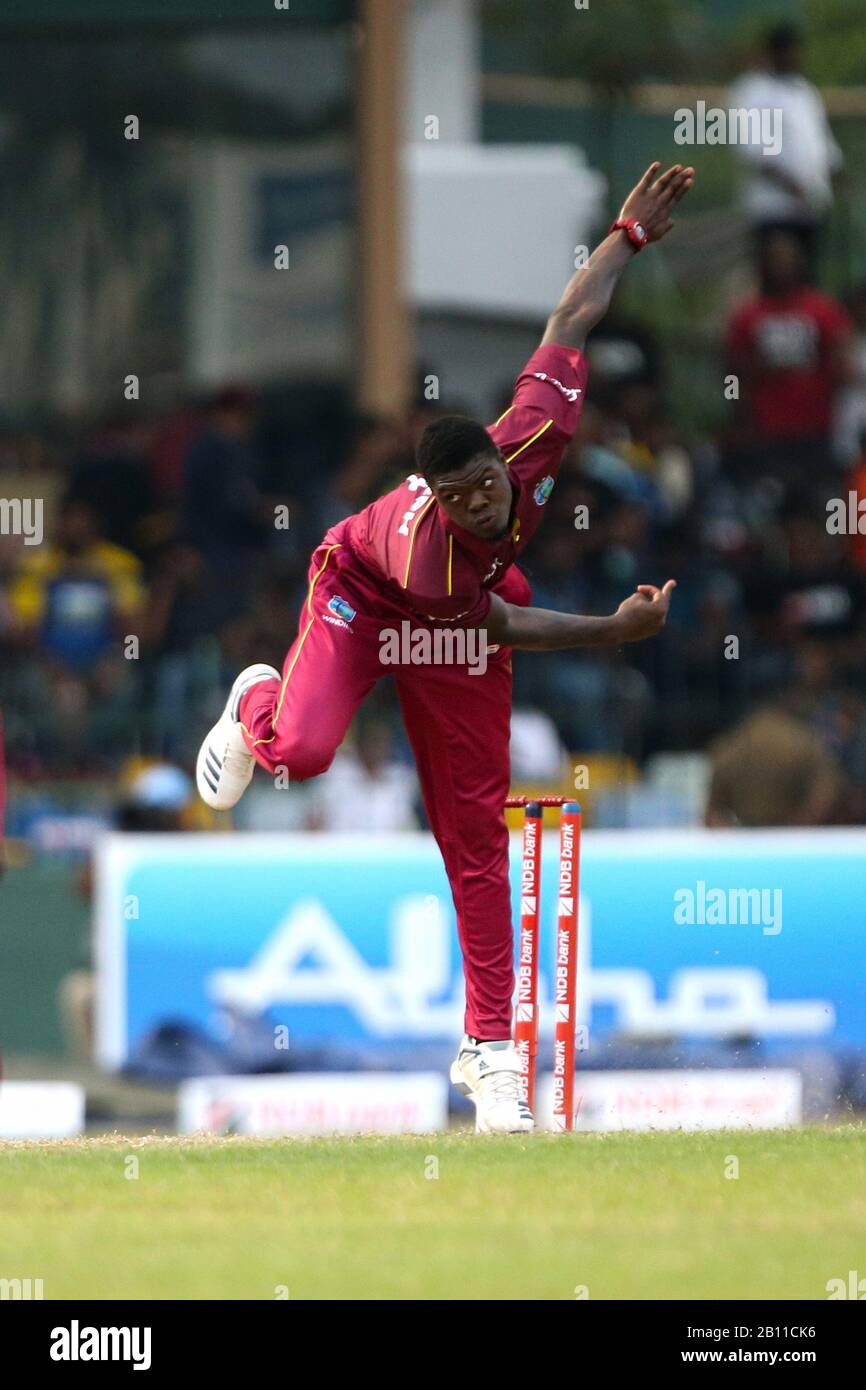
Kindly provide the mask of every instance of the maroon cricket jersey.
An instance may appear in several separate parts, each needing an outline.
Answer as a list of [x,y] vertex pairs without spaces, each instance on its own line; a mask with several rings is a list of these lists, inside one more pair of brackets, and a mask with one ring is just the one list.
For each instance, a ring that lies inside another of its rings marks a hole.
[[518,378],[512,404],[487,431],[503,453],[515,493],[509,536],[490,543],[474,536],[451,522],[439,506],[424,478],[416,473],[362,511],[331,529],[325,541],[346,545],[392,600],[411,613],[431,620],[477,626],[484,622],[490,608],[492,588],[515,602],[505,576],[534,533],[555,484],[563,451],[576,429],[582,407],[588,370],[582,351],[549,344],[535,351]]

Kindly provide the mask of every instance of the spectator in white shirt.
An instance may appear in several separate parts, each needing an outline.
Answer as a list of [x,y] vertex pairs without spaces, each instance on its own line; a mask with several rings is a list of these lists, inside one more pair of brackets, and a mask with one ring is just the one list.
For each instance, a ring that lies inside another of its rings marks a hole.
[[392,754],[393,736],[389,724],[381,718],[361,716],[356,720],[354,745],[341,750],[329,771],[317,780],[310,799],[308,829],[348,833],[363,832],[376,834],[419,828],[414,806],[419,793],[417,778],[413,767],[396,759]]
[[840,171],[844,159],[830,129],[821,95],[801,72],[801,41],[798,29],[788,24],[773,27],[765,36],[761,68],[743,74],[734,84],[728,96],[729,109],[781,111],[781,147],[776,154],[766,154],[759,140],[732,146],[744,166],[743,207],[761,246],[768,235],[781,228],[798,236],[807,257],[809,278],[814,279],[818,234],[833,202],[833,176]]

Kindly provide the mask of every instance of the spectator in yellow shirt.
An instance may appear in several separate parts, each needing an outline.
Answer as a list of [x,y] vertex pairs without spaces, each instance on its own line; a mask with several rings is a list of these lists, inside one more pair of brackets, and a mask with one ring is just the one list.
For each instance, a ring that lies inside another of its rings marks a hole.
[[61,512],[55,541],[25,552],[9,593],[12,613],[22,629],[31,634],[41,650],[65,668],[81,672],[90,671],[107,651],[118,648],[122,636],[135,632],[134,621],[140,610],[143,598],[140,562],[133,554],[102,539],[97,515],[91,505],[82,501],[67,501]]

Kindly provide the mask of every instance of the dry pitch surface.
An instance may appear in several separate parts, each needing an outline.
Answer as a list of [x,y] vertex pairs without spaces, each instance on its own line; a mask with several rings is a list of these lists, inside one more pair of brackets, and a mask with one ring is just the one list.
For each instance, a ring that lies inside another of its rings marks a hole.
[[847,1125],[778,1132],[488,1138],[462,1133],[418,1137],[259,1141],[236,1138],[107,1138],[36,1144],[0,1144],[0,1278],[42,1278],[45,1298],[396,1299],[827,1299],[827,1281],[866,1269],[866,1128]]

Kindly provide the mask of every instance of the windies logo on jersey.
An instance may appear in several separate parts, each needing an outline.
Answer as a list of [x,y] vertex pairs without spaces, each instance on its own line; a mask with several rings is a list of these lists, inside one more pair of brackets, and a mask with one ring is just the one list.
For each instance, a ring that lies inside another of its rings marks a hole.
[[356,616],[356,610],[345,600],[339,596],[335,595],[329,601],[327,606],[330,611],[349,624]]
[[533,496],[535,503],[539,506],[543,506],[549,499],[552,493],[554,486],[554,480],[552,476],[547,475],[538,483],[534,491]]

